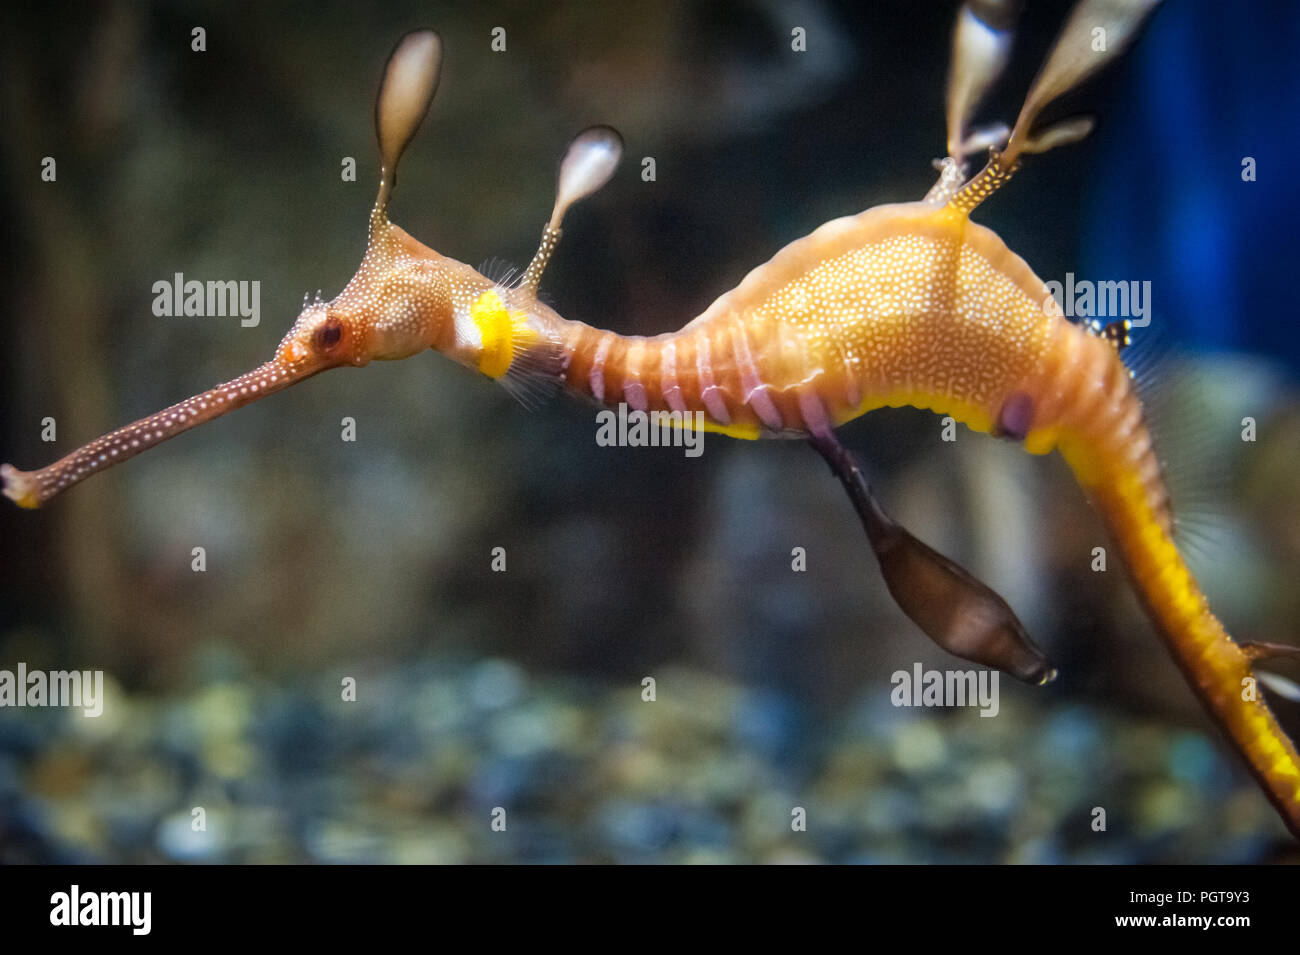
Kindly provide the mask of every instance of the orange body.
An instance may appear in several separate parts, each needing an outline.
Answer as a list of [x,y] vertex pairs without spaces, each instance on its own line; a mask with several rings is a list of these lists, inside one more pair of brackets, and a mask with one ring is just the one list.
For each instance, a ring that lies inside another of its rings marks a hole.
[[911,405],[951,416],[978,431],[995,431],[1004,408],[1013,396],[1028,412],[1023,444],[1034,454],[1060,449],[1118,544],[1143,605],[1190,683],[1237,744],[1292,830],[1300,834],[1300,756],[1254,687],[1250,658],[1219,623],[1173,542],[1168,496],[1131,376],[1110,340],[1052,313],[1050,289],[996,235],[955,208],[914,203],[877,207],[851,218],[836,220],[786,247],[680,331],[651,338],[630,337],[568,321],[562,327],[570,359],[564,375],[571,388],[604,401],[643,409],[702,411],[715,428],[740,437],[803,435],[883,406]]

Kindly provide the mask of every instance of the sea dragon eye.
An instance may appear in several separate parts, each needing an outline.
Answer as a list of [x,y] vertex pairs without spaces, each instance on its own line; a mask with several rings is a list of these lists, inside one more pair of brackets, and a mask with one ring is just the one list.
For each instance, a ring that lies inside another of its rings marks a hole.
[[320,351],[328,351],[336,346],[341,339],[343,329],[341,323],[336,319],[329,319],[317,329],[314,335],[314,343]]

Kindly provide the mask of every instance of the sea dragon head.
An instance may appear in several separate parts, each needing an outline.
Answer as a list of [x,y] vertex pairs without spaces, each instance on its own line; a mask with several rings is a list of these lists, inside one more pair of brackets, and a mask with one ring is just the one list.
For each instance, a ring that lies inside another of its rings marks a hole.
[[403,36],[388,59],[376,100],[375,123],[382,168],[377,199],[370,216],[367,249],[357,273],[334,300],[308,300],[269,360],[244,374],[91,441],[44,468],[27,472],[6,464],[0,467],[4,495],[23,507],[34,508],[82,480],[195,427],[329,369],[405,358],[431,348],[503,382],[523,398],[538,377],[556,378],[560,361],[554,313],[536,301],[537,283],[559,239],[561,218],[573,203],[604,186],[621,157],[622,140],[614,130],[598,125],[575,137],[561,165],[555,208],[532,263],[517,285],[506,289],[470,267],[427,248],[387,218],[399,161],[428,112],[438,86],[443,46],[434,30],[419,30]]

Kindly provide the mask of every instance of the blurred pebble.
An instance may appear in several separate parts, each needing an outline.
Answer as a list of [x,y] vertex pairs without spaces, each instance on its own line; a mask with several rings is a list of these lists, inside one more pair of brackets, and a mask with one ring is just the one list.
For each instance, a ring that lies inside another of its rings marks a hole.
[[509,705],[517,699],[522,690],[524,681],[521,670],[512,663],[502,660],[488,660],[476,665],[470,673],[467,689],[467,696],[472,705],[485,710],[495,710]]
[[[278,684],[247,678],[240,657],[212,650],[199,661],[193,691],[160,699],[112,686],[102,723],[71,712],[13,711],[0,715],[0,861],[431,863],[500,862],[872,863],[1251,862],[1267,858],[1284,844],[1284,831],[1251,782],[1200,733],[1100,714],[1085,705],[1005,705],[996,720],[967,720],[969,713],[899,710],[870,693],[831,720],[810,720],[797,696],[736,686],[714,675],[668,666],[656,675],[656,700],[643,701],[638,680],[617,687],[527,673],[512,661],[493,659],[465,665],[429,657],[380,673],[358,663]],[[339,672],[359,674],[356,704],[339,700]],[[1090,828],[1095,805],[1109,812],[1106,833]],[[206,831],[192,829],[194,806],[206,809]],[[497,808],[506,809],[506,830],[490,826]]]
[[906,772],[911,772],[934,768],[941,764],[945,757],[945,746],[944,739],[935,723],[929,720],[919,720],[898,727],[894,737],[892,752],[895,763]]
[[206,811],[203,821],[205,829],[195,829],[196,819],[191,812],[173,812],[161,821],[157,834],[158,849],[168,858],[180,862],[215,862],[224,861],[226,823],[224,815],[218,812]]

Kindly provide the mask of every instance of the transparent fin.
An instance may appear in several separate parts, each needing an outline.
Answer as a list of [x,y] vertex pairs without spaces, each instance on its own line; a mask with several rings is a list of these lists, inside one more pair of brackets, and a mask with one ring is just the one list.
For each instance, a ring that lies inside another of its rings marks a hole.
[[572,204],[595,193],[609,181],[621,159],[624,147],[622,136],[613,127],[598,125],[586,129],[579,133],[571,143],[561,164],[558,179],[556,200],[550,222],[552,228],[558,230],[564,216]]
[[1004,163],[1013,164],[1031,141],[1031,129],[1043,109],[1054,100],[1075,87],[1120,55],[1134,38],[1144,20],[1161,0],[1083,0],[1073,10],[1026,97],[1003,156]]
[[551,218],[545,227],[536,253],[520,280],[520,288],[528,294],[535,295],[542,275],[562,235],[561,226],[565,214],[574,203],[596,192],[609,181],[622,157],[624,145],[621,135],[610,126],[597,125],[583,130],[572,141],[560,165],[555,202]]
[[947,148],[949,154],[959,165],[964,163],[965,157],[978,148],[972,144],[967,125],[990,87],[1002,73],[1008,60],[1013,38],[1011,29],[1021,4],[1015,0],[985,0],[965,3],[958,12],[953,35],[949,77],[946,95]]
[[565,351],[560,341],[549,337],[528,345],[516,345],[514,358],[506,374],[499,379],[500,383],[517,401],[530,410],[534,409],[557,393],[563,381],[562,375],[565,358]]
[[539,305],[534,294],[525,289],[498,286],[497,291],[509,316],[511,360],[505,372],[496,380],[517,400],[530,411],[555,394],[562,384],[567,355],[560,330],[555,323],[554,314],[548,308]]
[[1022,151],[1028,154],[1036,154],[1046,152],[1051,149],[1081,141],[1089,135],[1095,127],[1095,121],[1092,117],[1082,116],[1058,122],[1029,137],[1026,141]]
[[952,195],[947,207],[966,216],[1009,180],[1017,168],[1022,154],[1043,152],[1081,139],[1093,129],[1091,118],[1080,117],[1062,121],[1035,133],[1032,128],[1044,107],[1113,60],[1131,43],[1143,21],[1161,0],[1083,0],[1073,10],[1033,84],[1002,152],[994,150],[986,166]]
[[432,29],[410,32],[400,40],[388,60],[377,97],[375,110],[376,132],[382,162],[380,188],[376,206],[380,213],[384,210],[395,184],[398,163],[427,113],[438,87],[442,56],[441,39]]
[[1256,677],[1267,689],[1279,696],[1291,702],[1300,703],[1300,685],[1288,678],[1266,671],[1256,671]]
[[1010,128],[1004,123],[995,123],[985,126],[971,129],[962,143],[962,152],[966,155],[991,149],[1001,148],[1008,140],[1010,133]]

